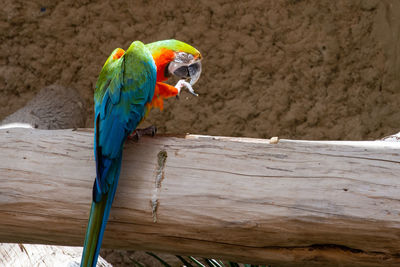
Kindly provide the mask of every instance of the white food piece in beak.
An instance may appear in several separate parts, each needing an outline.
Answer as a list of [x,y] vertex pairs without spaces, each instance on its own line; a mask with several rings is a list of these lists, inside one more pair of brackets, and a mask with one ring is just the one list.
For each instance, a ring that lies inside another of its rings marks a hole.
[[190,93],[196,96],[198,96],[198,95],[194,90],[191,84],[187,82],[183,79],[181,80],[179,80],[175,86],[175,89],[176,87],[178,91],[178,95],[179,95],[182,89],[186,88],[189,92]]

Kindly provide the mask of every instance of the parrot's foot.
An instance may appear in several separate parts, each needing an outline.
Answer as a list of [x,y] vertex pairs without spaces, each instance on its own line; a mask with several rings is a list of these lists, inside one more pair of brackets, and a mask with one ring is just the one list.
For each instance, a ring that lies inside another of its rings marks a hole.
[[189,92],[190,93],[196,96],[198,96],[197,92],[196,94],[191,84],[187,82],[184,80],[179,80],[175,86],[176,89],[177,87],[178,93],[177,97],[179,95],[182,89],[186,88]]
[[157,127],[153,125],[143,129],[137,129],[131,133],[128,137],[128,139],[134,141],[134,142],[138,142],[140,138],[144,135],[152,136],[153,137],[155,136],[157,131]]

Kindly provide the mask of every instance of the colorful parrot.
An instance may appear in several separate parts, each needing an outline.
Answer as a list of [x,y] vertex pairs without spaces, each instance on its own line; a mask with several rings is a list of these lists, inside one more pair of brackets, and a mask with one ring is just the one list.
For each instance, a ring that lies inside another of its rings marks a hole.
[[[195,95],[192,85],[199,79],[201,72],[201,54],[197,49],[183,42],[176,40],[165,40],[152,43],[146,45],[139,41],[133,42],[126,52],[122,49],[118,48],[113,51],[103,66],[96,85],[94,96],[95,108],[94,133],[94,152],[96,164],[96,178],[94,182],[91,208],[82,257],[81,266],[96,266],[104,232],[116,190],[120,173],[123,145],[128,136],[133,133],[138,125],[147,115],[153,106],[163,110],[163,99],[179,95],[180,91],[185,88]],[[174,86],[163,83],[172,75],[182,79]]]

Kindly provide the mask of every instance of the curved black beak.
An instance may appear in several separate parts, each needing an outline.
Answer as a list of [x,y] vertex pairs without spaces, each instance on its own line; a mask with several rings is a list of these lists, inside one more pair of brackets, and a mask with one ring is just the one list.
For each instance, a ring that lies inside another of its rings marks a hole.
[[199,61],[196,62],[188,66],[188,70],[190,77],[190,84],[193,85],[197,82],[200,77],[202,69],[201,66],[201,62]]
[[173,75],[179,78],[184,79],[190,78],[189,69],[189,67],[187,66],[182,66],[178,68],[173,72]]
[[197,82],[201,74],[201,70],[202,70],[200,60],[189,65],[184,65],[176,66],[177,68],[173,70],[172,69],[172,74],[178,77],[178,78],[185,79],[190,78],[189,84],[193,85]]

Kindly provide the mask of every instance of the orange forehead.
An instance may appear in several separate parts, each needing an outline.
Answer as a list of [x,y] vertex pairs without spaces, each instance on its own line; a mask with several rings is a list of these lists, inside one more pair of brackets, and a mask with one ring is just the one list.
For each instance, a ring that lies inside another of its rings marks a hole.
[[156,64],[159,63],[164,63],[168,61],[168,62],[172,60],[175,56],[175,55],[174,51],[164,48],[163,48],[157,53],[153,54],[153,59],[155,60]]
[[122,57],[123,54],[124,56],[124,52],[125,53],[123,49],[118,49],[114,55],[113,54],[113,59],[118,59]]

